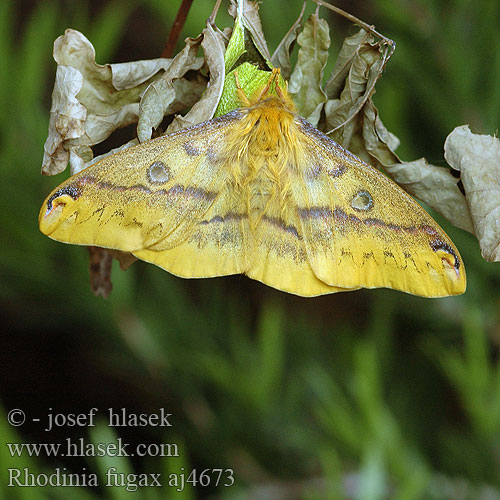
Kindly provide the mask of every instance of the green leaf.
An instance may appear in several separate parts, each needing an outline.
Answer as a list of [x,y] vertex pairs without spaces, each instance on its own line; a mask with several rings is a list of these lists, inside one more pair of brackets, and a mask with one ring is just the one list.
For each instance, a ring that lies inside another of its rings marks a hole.
[[[237,73],[239,82],[243,91],[247,97],[250,97],[267,84],[271,78],[272,72],[261,70],[249,63],[245,62],[226,75],[224,85],[224,91],[214,116],[221,116],[236,108],[240,107],[242,103],[238,99],[235,73]],[[280,87],[285,87],[285,83],[281,76],[278,78]],[[273,83],[269,91],[270,94],[276,94],[275,89],[275,83]]]
[[230,6],[230,12],[236,20],[232,37],[236,39],[228,44],[228,53],[226,65],[226,72],[230,71],[244,62],[251,62],[258,65],[262,69],[271,68],[270,57],[258,12],[259,6],[258,2],[247,0],[238,0],[236,7],[234,3]]
[[[224,88],[214,116],[220,116],[242,105],[236,93],[235,71],[237,73],[241,87],[247,97],[253,95],[255,91],[267,84],[271,75],[269,71],[272,67],[269,56],[258,14],[258,3],[245,0],[240,0],[236,7],[233,3],[230,11],[236,18],[235,25],[224,56],[225,72]],[[282,79],[280,84],[284,85]]]
[[227,74],[233,69],[236,62],[240,56],[242,56],[245,52],[244,29],[240,17],[238,17],[235,22],[232,34],[228,44],[226,50],[224,57],[225,65],[225,70]]

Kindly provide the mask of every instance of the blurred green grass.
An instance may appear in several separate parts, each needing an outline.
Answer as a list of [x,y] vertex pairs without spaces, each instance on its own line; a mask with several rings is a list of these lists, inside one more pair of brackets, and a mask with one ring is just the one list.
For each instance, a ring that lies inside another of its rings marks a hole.
[[[0,74],[0,162],[4,179],[1,184],[0,307],[3,324],[0,349],[1,397],[6,410],[18,407],[41,413],[51,407],[69,411],[99,406],[127,405],[145,411],[164,406],[175,414],[175,436],[149,432],[139,438],[179,443],[183,451],[179,461],[170,458],[135,461],[117,466],[151,473],[192,468],[234,467],[237,484],[226,489],[187,488],[184,498],[319,498],[394,499],[500,498],[500,429],[499,296],[500,274],[497,265],[482,262],[475,239],[439,220],[460,248],[468,270],[469,288],[465,296],[431,301],[386,290],[364,291],[306,300],[288,296],[241,277],[207,280],[182,280],[140,262],[126,272],[113,269],[114,290],[108,301],[92,297],[88,286],[87,255],[83,249],[53,242],[39,233],[36,219],[41,201],[62,178],[41,178],[39,168],[48,125],[50,92],[55,70],[51,55],[53,41],[69,26],[81,31],[95,44],[98,63],[158,57],[180,2],[112,0],[101,7],[98,2],[15,2],[6,0],[0,3],[0,58],[5,69]],[[376,0],[368,6],[356,1],[350,10],[396,41],[397,49],[376,89],[375,102],[387,127],[402,140],[401,153],[406,160],[424,156],[441,165],[443,140],[455,125],[470,122],[476,132],[495,133],[500,115],[500,40],[498,36],[499,5],[489,0],[451,4],[440,0],[413,2]],[[3,480],[0,495],[9,499],[68,498],[183,498],[173,490],[146,488],[134,494],[110,487],[95,491],[53,489],[7,488]],[[260,11],[271,51],[296,18],[302,3],[265,0]],[[43,472],[62,463],[51,459],[23,459],[14,463],[3,443],[17,441],[45,441],[38,428],[28,425],[15,435],[1,418],[0,468],[28,466]],[[212,1],[195,0],[183,34],[196,36],[211,11]],[[332,26],[332,42],[338,47],[350,26],[322,11]],[[104,467],[91,459],[84,465],[96,473]],[[219,25],[230,24],[229,18],[221,11]],[[67,466],[82,468],[81,462]]]

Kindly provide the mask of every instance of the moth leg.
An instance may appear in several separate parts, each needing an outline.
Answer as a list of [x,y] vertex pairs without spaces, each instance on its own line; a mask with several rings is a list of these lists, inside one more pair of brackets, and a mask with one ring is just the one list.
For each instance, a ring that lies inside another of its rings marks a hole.
[[278,80],[280,72],[280,68],[273,68],[272,73],[267,84],[266,85],[261,91],[258,96],[256,102],[260,102],[265,96],[268,93],[273,82],[276,81],[276,91],[279,97],[283,97],[283,94],[282,94],[278,84]]
[[[279,80],[277,76],[276,79],[276,83],[275,87],[276,93],[280,99],[284,101],[288,101],[290,97],[287,97],[288,82],[285,82],[285,92],[283,92],[283,91],[279,84]],[[278,69],[278,75],[279,73],[279,67]]]
[[235,69],[234,74],[237,95],[241,103],[246,106],[251,106],[251,103],[244,91],[239,80],[238,73]]

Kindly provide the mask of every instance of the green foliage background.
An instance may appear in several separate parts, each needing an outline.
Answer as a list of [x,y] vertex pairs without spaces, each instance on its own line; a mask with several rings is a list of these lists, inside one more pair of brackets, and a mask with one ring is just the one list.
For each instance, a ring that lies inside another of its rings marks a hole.
[[[428,300],[387,290],[361,291],[312,299],[288,296],[242,277],[205,280],[181,280],[145,263],[138,263],[126,272],[113,269],[114,290],[108,300],[93,297],[88,287],[87,254],[84,249],[56,243],[38,233],[37,216],[42,199],[64,177],[43,178],[38,174],[46,135],[55,65],[51,58],[53,41],[68,27],[80,30],[94,43],[99,63],[159,57],[180,1],[151,0],[94,2],[0,1],[0,162],[3,180],[0,185],[0,316],[0,394],[5,410],[23,408],[29,421],[16,430],[0,418],[0,496],[7,499],[120,498],[327,499],[500,499],[500,324],[499,303],[500,266],[483,262],[474,238],[439,220],[463,253],[470,285],[462,297]],[[500,114],[500,5],[492,0],[448,2],[444,0],[377,0],[339,4],[397,42],[397,49],[377,87],[375,101],[385,125],[402,140],[400,154],[406,161],[425,155],[433,164],[443,164],[442,147],[445,137],[457,124],[470,123],[474,132],[495,134]],[[59,442],[69,436],[101,442],[117,437],[102,423],[89,434],[85,428],[68,428],[46,433],[30,419],[54,412],[86,412],[92,407],[152,412],[162,407],[174,414],[173,429],[120,429],[119,435],[130,442],[176,442],[182,450],[180,458],[118,459],[11,458],[5,442]],[[132,494],[121,489],[7,488],[5,480],[7,467],[30,467],[32,471],[47,472],[62,466],[74,471],[101,471],[113,465],[123,471],[172,473],[193,468],[233,468],[237,483],[230,488],[144,489]],[[298,15],[302,1],[264,0],[260,13],[271,51]],[[182,34],[198,35],[212,9],[212,0],[195,0]],[[339,47],[350,26],[322,9],[330,24],[333,46]],[[219,26],[232,25],[224,11],[217,18]]]

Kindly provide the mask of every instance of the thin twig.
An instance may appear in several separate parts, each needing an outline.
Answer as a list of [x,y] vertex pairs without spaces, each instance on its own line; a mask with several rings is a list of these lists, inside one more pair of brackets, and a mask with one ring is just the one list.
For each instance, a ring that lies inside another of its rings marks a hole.
[[183,0],[179,8],[171,30],[167,42],[163,51],[160,57],[168,58],[172,57],[179,37],[186,20],[189,11],[193,0]]
[[207,21],[207,23],[213,26],[215,22],[215,19],[221,4],[222,0],[217,0],[214,6],[214,8],[210,16]]
[[386,44],[390,46],[390,53],[386,55],[386,59],[389,59],[395,49],[395,42],[376,31],[375,27],[366,23],[358,18],[348,13],[341,9],[321,0],[312,0],[317,4],[325,7],[342,16],[361,27],[367,31],[375,35],[385,42]]

